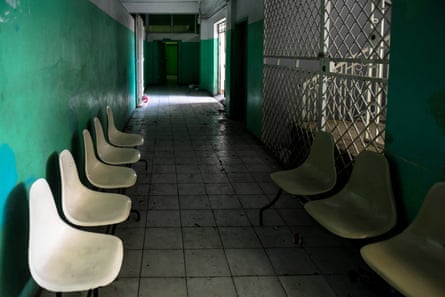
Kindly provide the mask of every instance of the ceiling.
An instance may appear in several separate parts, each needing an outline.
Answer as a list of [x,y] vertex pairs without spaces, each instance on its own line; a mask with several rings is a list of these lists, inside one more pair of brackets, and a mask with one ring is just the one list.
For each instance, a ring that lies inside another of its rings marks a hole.
[[200,14],[204,18],[211,16],[225,6],[228,0],[120,0],[123,5],[128,11],[129,13],[146,14]]

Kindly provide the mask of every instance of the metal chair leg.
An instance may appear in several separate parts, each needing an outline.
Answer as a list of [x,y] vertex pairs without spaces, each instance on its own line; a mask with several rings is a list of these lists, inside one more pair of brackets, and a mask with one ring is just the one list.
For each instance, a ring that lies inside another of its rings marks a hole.
[[136,216],[136,222],[139,222],[140,220],[140,212],[138,210],[134,209],[133,210],[132,208],[131,213],[134,213]]
[[147,160],[143,159],[140,159],[139,162],[143,162],[145,166],[145,169],[147,172],[148,168],[148,164]]
[[259,225],[262,226],[263,226],[263,212],[267,209],[271,207],[271,206],[275,204],[281,195],[282,193],[282,189],[280,188],[274,199],[265,206],[264,207],[260,209],[259,214]]

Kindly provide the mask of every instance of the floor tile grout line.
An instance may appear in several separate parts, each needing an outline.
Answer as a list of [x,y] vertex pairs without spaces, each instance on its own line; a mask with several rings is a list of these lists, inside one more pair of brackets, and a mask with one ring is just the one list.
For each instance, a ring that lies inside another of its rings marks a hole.
[[[183,264],[184,274],[185,292],[186,296],[189,296],[189,291],[187,277],[187,267],[185,249],[184,235],[183,228],[182,215],[180,207],[179,192],[179,188],[178,186],[176,187],[177,191],[176,195],[177,195],[178,210],[181,239],[182,248]],[[175,173],[176,181],[178,181],[178,174],[176,162],[176,154],[173,146],[173,155],[175,159],[174,165],[175,167]]]
[[[152,182],[151,182],[153,177],[152,172],[153,171],[151,171],[148,178],[149,178],[148,185],[148,193],[145,193],[147,201],[146,207],[145,212],[146,210],[147,215],[145,218],[143,235],[142,242],[141,263],[140,261],[139,270],[138,281],[137,296],[139,297],[139,296],[141,292],[141,279],[143,267],[144,260],[145,240],[147,231],[148,219],[148,214],[150,202],[150,196],[149,194],[151,190]],[[149,167],[149,168],[153,168],[153,163],[154,158],[151,158],[151,163]],[[144,119],[145,121],[145,117],[144,115]]]

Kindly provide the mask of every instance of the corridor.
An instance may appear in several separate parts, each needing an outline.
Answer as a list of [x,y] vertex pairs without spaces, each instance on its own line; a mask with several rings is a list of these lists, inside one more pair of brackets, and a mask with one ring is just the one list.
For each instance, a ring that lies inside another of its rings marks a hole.
[[[277,189],[269,178],[269,173],[281,169],[261,143],[249,134],[241,123],[228,120],[223,111],[224,107],[213,98],[186,88],[148,90],[149,103],[135,110],[126,130],[145,134],[145,143],[140,149],[144,158],[148,160],[148,171],[141,162],[134,166],[138,174],[137,185],[126,192],[132,199],[134,207],[141,212],[141,220],[137,223],[131,215],[129,221],[117,226],[116,235],[123,240],[125,248],[124,261],[120,275],[111,285],[100,289],[100,295],[107,297],[261,297],[356,297],[383,296],[374,292],[366,285],[348,282],[349,269],[366,268],[359,256],[359,246],[331,235],[314,222],[305,212],[298,200],[284,195],[275,207],[265,212],[265,227],[258,227],[258,210],[274,197]],[[294,242],[296,232],[304,236],[304,242],[302,246]],[[41,296],[55,296],[43,290]],[[64,296],[82,296],[79,294],[64,294]]]

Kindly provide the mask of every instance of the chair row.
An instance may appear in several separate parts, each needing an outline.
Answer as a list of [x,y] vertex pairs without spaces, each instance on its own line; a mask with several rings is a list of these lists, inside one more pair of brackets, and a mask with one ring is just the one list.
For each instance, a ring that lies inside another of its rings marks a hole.
[[[111,233],[114,233],[115,225],[128,219],[131,211],[131,198],[122,194],[92,190],[81,182],[73,156],[69,150],[63,150],[59,156],[59,166],[61,175],[62,197],[62,209],[68,224],[59,216],[51,189],[46,180],[42,178],[33,183],[30,190],[29,207],[30,225],[28,262],[32,277],[40,286],[61,296],[63,292],[88,291],[88,297],[92,293],[98,297],[98,288],[109,284],[116,278],[121,268],[123,257],[123,245],[121,240],[114,235],[89,232],[81,230],[78,227],[112,226]],[[136,183],[137,175],[133,169],[116,165],[132,164],[139,160],[140,154],[134,147],[143,143],[143,137],[137,134],[125,133],[115,129],[111,108],[107,107],[109,138],[115,145],[106,142],[101,124],[97,118],[94,119],[96,138],[96,155],[92,138],[88,130],[83,131],[85,155],[85,170],[88,181],[98,189],[118,189],[130,187]]]
[[[445,204],[445,182],[440,182],[433,186],[425,198],[422,208],[413,222],[401,233],[393,237],[366,245],[361,248],[361,255],[367,264],[392,286],[406,296],[433,297],[445,296],[445,280],[441,273],[445,268],[445,218],[442,214]],[[321,225],[335,235],[350,239],[360,239],[375,238],[388,233],[397,224],[397,212],[391,182],[389,166],[387,160],[383,154],[363,150],[355,159],[350,178],[344,187],[337,193],[325,199],[311,200],[304,204],[305,210]],[[260,210],[260,225],[263,225],[263,212],[277,202],[283,190],[291,195],[306,196],[316,195],[328,192],[334,188],[337,180],[334,155],[335,144],[331,135],[325,132],[316,132],[309,155],[303,164],[294,169],[271,173],[271,177],[280,189],[274,199]]]

